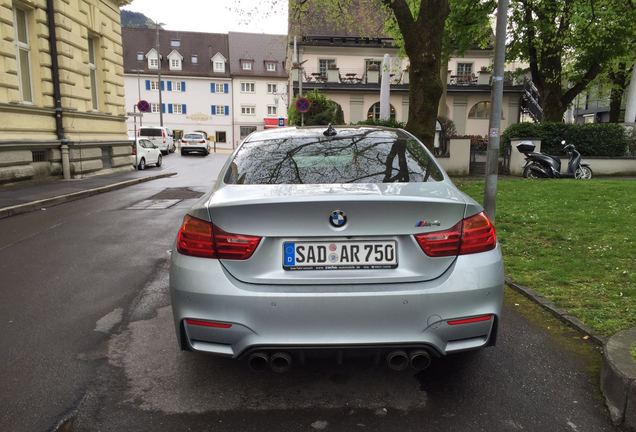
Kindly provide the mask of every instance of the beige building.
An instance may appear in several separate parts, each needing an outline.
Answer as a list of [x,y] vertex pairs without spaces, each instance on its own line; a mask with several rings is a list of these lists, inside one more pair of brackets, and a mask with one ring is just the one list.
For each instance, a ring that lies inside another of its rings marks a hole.
[[108,172],[133,169],[131,146],[126,134],[121,35],[119,6],[124,2],[120,0],[0,0],[0,183],[50,176],[80,177]]

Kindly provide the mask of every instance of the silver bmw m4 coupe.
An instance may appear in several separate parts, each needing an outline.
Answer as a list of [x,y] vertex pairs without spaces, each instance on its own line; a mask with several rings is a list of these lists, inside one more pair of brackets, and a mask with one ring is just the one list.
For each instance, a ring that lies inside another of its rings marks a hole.
[[280,128],[251,134],[225,164],[215,185],[184,217],[171,258],[170,285],[176,335],[182,349],[247,360],[252,369],[271,368],[280,373],[315,352],[339,357],[369,352],[397,370],[409,367],[420,370],[428,366],[432,357],[495,345],[503,297],[503,263],[493,226],[479,204],[457,189],[423,144],[405,130],[367,127]]

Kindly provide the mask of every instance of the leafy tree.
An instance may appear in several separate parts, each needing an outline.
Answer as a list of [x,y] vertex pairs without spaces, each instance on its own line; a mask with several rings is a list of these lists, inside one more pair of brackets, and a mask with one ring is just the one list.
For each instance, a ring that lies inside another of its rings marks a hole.
[[[342,109],[339,104],[327,98],[317,90],[311,90],[302,96],[306,98],[310,101],[311,105],[309,111],[304,116],[304,125],[308,126],[319,125],[326,125],[330,124],[339,125],[344,124],[344,117]],[[301,114],[296,109],[296,102],[298,98],[295,98],[290,106],[288,114],[288,123],[292,125],[301,126]]]
[[567,107],[580,92],[614,59],[626,53],[629,49],[636,33],[636,5],[633,0],[511,0],[510,7],[509,57],[525,60],[529,62],[532,80],[539,92],[540,101],[544,114],[544,120],[560,122]]
[[[423,141],[429,148],[433,148],[436,121],[439,101],[445,89],[447,76],[441,77],[440,71],[446,64],[450,52],[469,47],[491,35],[488,23],[488,13],[493,10],[494,0],[322,0],[291,0],[290,5],[290,15],[301,14],[310,9],[314,10],[319,9],[327,20],[337,25],[354,28],[362,28],[364,23],[377,20],[378,15],[385,17],[385,28],[395,39],[409,59],[409,116],[406,128]],[[361,32],[359,36],[369,36]],[[449,16],[453,20],[447,23]]]

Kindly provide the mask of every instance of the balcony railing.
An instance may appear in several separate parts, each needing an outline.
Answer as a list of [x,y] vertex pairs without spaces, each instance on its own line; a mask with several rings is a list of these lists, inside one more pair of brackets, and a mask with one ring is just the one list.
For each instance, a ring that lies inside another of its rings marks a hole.
[[[381,78],[381,72],[377,70],[365,70],[355,69],[338,68],[334,69],[328,69],[322,73],[316,70],[304,70],[303,83],[337,83],[354,85],[367,84],[380,84]],[[394,72],[390,73],[390,83],[393,85],[404,84],[408,84],[408,72],[405,71],[401,72]]]

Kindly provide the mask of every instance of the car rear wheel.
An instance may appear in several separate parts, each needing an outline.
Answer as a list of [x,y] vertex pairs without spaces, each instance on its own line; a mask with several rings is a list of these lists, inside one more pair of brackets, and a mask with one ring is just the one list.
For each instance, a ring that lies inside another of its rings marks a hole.
[[161,167],[162,163],[162,155],[158,155],[158,158],[156,164],[157,167]]
[[142,158],[139,163],[138,165],[138,169],[141,170],[145,170],[146,167],[146,163],[145,158]]

